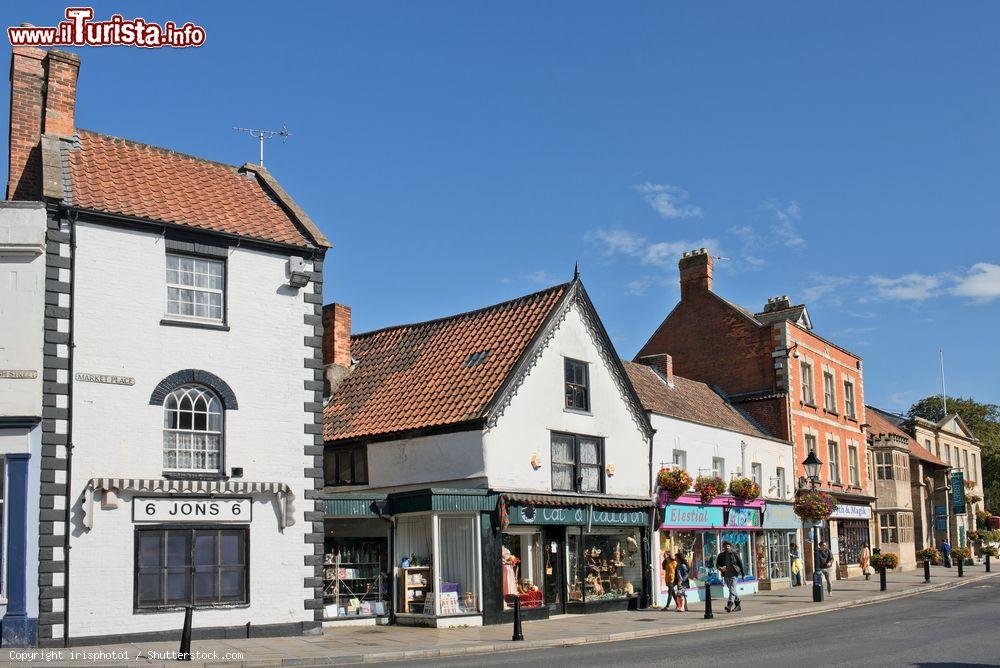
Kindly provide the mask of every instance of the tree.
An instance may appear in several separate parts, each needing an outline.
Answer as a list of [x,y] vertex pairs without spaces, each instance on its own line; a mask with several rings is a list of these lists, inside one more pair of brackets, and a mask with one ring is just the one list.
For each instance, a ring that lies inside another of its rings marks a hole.
[[[982,450],[981,461],[982,465],[985,506],[995,513],[1000,512],[1000,405],[981,403],[969,398],[953,398],[949,397],[947,401],[948,413],[958,413],[975,437],[980,440]],[[942,420],[945,414],[940,396],[929,396],[913,404],[907,413],[909,418],[920,417],[936,422]]]

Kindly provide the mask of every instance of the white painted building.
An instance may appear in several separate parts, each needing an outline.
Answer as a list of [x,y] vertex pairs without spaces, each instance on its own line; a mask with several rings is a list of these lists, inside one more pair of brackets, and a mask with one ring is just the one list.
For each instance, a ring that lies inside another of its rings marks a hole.
[[[759,486],[760,498],[746,503],[727,493],[705,504],[694,490],[676,499],[660,491],[656,498],[660,511],[657,539],[652,542],[659,605],[667,604],[668,584],[664,579],[663,556],[681,551],[690,562],[693,584],[703,587],[706,581],[722,586],[714,562],[724,542],[729,541],[741,556],[747,576],[740,593],[751,593],[760,588],[780,588],[792,585],[792,558],[790,551],[800,544],[799,523],[791,507],[794,496],[794,456],[792,443],[773,438],[714,387],[674,375],[670,355],[655,355],[639,359],[640,363],[625,362],[625,367],[655,429],[652,452],[653,488],[660,469],[683,469],[695,482],[699,476],[717,476],[727,482],[748,477]],[[688,595],[693,598],[702,596],[693,588]]]
[[178,637],[186,607],[193,607],[195,637],[299,634],[318,630],[321,588],[316,489],[322,485],[322,373],[321,355],[322,263],[328,241],[267,171],[254,165],[229,166],[73,127],[78,58],[61,52],[14,48],[12,74],[13,137],[29,137],[11,144],[9,197],[40,204],[13,212],[38,211],[45,236],[42,277],[29,322],[17,330],[35,359],[17,365],[40,370],[39,503],[36,554],[37,644],[44,646]]
[[[327,328],[332,394],[326,410],[327,470],[327,619],[339,623],[394,610],[397,622],[443,626],[507,621],[515,597],[530,618],[557,612],[587,612],[640,605],[650,597],[648,546],[650,519],[650,424],[580,280],[574,281],[508,302],[430,322],[393,327],[348,338],[344,329]],[[358,554],[375,555],[385,592],[352,605],[352,576],[361,570],[352,561]],[[331,318],[344,307],[330,305]]]

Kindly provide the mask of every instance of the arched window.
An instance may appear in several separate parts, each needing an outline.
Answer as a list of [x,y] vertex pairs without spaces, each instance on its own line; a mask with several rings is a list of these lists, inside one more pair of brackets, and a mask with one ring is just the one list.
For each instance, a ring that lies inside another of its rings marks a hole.
[[184,385],[169,393],[164,401],[163,466],[167,471],[210,472],[219,471],[222,465],[223,425],[222,405],[217,395],[207,388],[196,385]]

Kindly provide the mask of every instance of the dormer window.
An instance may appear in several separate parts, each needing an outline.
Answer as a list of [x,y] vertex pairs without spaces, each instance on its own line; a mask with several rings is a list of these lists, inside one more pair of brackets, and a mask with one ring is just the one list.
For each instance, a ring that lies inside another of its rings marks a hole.
[[169,253],[166,256],[166,279],[167,297],[166,312],[168,316],[181,319],[221,323],[224,319],[225,303],[225,263],[221,260]]
[[589,384],[589,375],[587,363],[565,357],[565,407],[571,410],[590,411]]

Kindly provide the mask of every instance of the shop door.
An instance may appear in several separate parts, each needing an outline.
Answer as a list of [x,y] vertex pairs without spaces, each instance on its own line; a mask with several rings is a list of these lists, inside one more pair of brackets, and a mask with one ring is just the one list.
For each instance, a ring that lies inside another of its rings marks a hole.
[[565,580],[563,572],[563,565],[565,558],[565,529],[561,527],[546,527],[543,532],[543,540],[545,576],[545,602],[552,612],[559,614],[564,612],[565,591],[564,593]]

